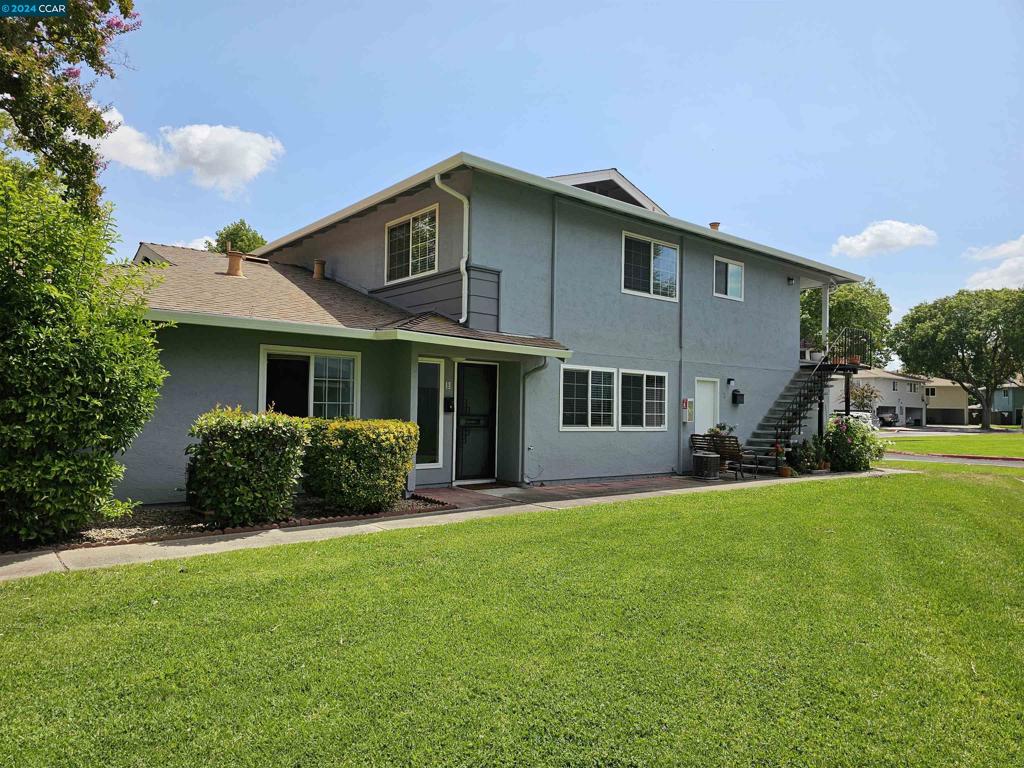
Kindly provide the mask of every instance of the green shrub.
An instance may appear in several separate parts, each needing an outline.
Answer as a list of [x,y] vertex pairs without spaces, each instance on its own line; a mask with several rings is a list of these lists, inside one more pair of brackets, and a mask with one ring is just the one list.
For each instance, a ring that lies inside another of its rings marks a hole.
[[211,513],[218,524],[230,526],[250,525],[284,519],[290,514],[301,474],[306,435],[303,421],[272,412],[249,413],[237,408],[218,407],[199,416],[189,433],[199,440],[185,450],[190,456],[188,472],[188,500],[191,505],[204,512]]
[[830,418],[824,438],[824,449],[833,471],[864,471],[870,469],[871,461],[881,459],[884,455],[884,445],[869,426],[859,419],[837,415]]
[[309,442],[303,467],[306,491],[324,500],[329,506],[354,512],[372,512],[386,510],[402,498],[408,473],[412,470],[418,439],[418,426],[413,423],[395,420],[336,420],[306,419]]
[[145,268],[107,262],[116,238],[108,209],[95,219],[76,212],[44,174],[0,153],[0,365],[0,542],[49,542],[81,529],[99,517],[116,517],[131,507],[111,500],[112,489],[124,470],[115,457],[130,444],[152,414],[164,376],[152,324],[145,319],[145,293],[155,276]]

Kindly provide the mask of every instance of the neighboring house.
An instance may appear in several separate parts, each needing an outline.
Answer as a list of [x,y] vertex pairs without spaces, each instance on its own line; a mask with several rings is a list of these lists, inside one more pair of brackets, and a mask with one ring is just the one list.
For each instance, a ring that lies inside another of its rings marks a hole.
[[516,483],[683,472],[690,468],[689,435],[722,420],[734,424],[741,439],[749,438],[799,381],[800,290],[861,280],[858,275],[669,216],[614,169],[547,179],[461,153],[397,184],[266,245],[240,263],[244,278],[225,274],[241,257],[142,243],[135,260],[165,263],[163,282],[151,296],[149,318],[177,323],[158,332],[167,378],[154,417],[125,455],[126,473],[119,494],[148,502],[182,498],[188,428],[197,415],[219,403],[303,415],[403,418],[418,422],[422,436],[409,488],[495,480]]
[[1007,425],[1011,424],[1021,425],[1024,415],[1024,377],[1019,377],[1006,383],[996,391],[993,400],[993,423]]
[[924,386],[927,411],[926,423],[937,425],[968,425],[968,393],[957,383],[948,379],[938,378],[931,378],[926,381]]
[[[920,426],[927,423],[927,405],[924,379],[875,368],[871,368],[853,374],[852,379],[853,384],[869,384],[880,394],[874,406],[874,414],[879,417],[886,414],[895,416],[897,424],[903,426]],[[841,378],[834,381],[830,396],[831,408],[834,412],[844,410],[844,392]]]

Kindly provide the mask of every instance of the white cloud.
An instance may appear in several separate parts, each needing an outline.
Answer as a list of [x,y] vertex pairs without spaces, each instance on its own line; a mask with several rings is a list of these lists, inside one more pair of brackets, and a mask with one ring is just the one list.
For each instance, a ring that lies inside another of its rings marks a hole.
[[1024,257],[1024,234],[1020,238],[995,245],[968,248],[964,253],[964,257],[976,260],[992,260]]
[[1024,287],[1024,254],[1006,259],[995,268],[979,271],[969,276],[967,280],[967,287],[973,289],[1002,288],[1015,288]]
[[930,246],[938,243],[938,236],[934,231],[924,225],[914,224],[893,220],[885,220],[870,223],[860,234],[840,236],[832,247],[832,255],[846,255],[856,259],[881,253],[897,251],[916,246]]
[[175,169],[175,164],[163,148],[155,144],[143,133],[124,123],[123,115],[115,108],[104,113],[105,122],[118,124],[114,131],[97,142],[98,148],[104,158],[156,177],[170,175]]
[[198,124],[160,128],[160,141],[155,141],[140,131],[124,123],[123,115],[114,108],[103,115],[107,122],[119,124],[109,135],[95,143],[104,158],[156,177],[166,176],[178,171],[191,170],[194,184],[206,188],[215,188],[225,196],[231,196],[242,190],[246,184],[268,168],[285,152],[279,139],[231,126]]
[[189,241],[175,241],[172,245],[201,250],[206,250],[206,241],[216,242],[216,238],[212,236],[202,236]]

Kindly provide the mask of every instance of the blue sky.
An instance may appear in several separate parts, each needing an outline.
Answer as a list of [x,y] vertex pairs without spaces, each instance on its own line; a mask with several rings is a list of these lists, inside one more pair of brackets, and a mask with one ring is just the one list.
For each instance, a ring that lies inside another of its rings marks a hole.
[[897,315],[916,303],[966,287],[1024,283],[1024,7],[1018,2],[939,6],[933,3],[625,2],[306,3],[254,2],[192,5],[138,1],[144,25],[118,44],[129,65],[95,91],[96,100],[115,107],[124,125],[103,148],[111,162],[101,180],[117,210],[123,256],[132,256],[138,241],[189,242],[243,216],[270,240],[463,150],[543,176],[616,166],[671,214],[700,224],[719,219],[726,231],[874,277],[890,295]]

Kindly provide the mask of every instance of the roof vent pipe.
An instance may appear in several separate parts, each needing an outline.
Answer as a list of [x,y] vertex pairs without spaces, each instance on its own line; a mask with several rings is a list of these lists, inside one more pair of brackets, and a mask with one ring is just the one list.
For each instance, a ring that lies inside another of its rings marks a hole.
[[324,280],[325,259],[318,258],[313,261],[313,279],[318,280]]
[[245,254],[231,249],[231,242],[226,242],[226,253],[228,260],[228,266],[226,272],[227,276],[244,277],[242,267],[242,263],[245,258]]
[[709,223],[709,227],[713,230],[718,231],[720,227],[720,222],[716,221],[714,221]]

